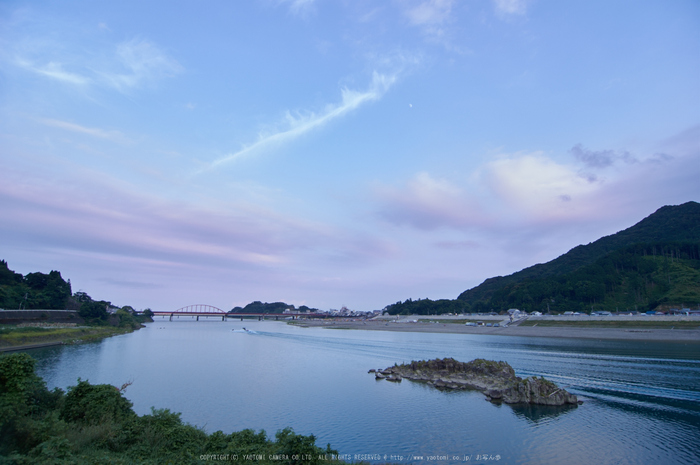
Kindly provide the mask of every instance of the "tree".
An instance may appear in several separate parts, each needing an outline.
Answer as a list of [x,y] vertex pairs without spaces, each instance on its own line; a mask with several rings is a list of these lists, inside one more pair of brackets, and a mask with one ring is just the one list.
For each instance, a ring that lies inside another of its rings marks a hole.
[[69,388],[59,417],[65,421],[92,424],[108,421],[117,422],[135,418],[135,414],[132,409],[132,403],[114,386],[106,384],[92,385],[88,382],[78,379],[78,385]]
[[73,296],[77,301],[82,303],[87,302],[91,302],[92,298],[86,293],[82,291],[77,291]]
[[87,320],[103,320],[107,319],[108,315],[107,309],[110,303],[105,301],[91,301],[87,302],[82,303],[78,312],[81,317]]

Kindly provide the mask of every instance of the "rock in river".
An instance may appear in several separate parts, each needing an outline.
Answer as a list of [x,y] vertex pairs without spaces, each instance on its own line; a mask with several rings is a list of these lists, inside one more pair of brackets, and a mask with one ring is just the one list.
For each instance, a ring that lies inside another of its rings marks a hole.
[[472,389],[482,391],[491,402],[504,402],[508,404],[516,404],[520,403],[557,406],[580,403],[575,395],[569,393],[552,382],[540,377],[521,378],[516,376],[512,367],[506,362],[498,362],[479,359],[466,363],[449,358],[424,361],[414,361],[409,364],[396,365],[376,372],[376,378],[397,381],[404,378],[414,381],[427,383],[439,389]]

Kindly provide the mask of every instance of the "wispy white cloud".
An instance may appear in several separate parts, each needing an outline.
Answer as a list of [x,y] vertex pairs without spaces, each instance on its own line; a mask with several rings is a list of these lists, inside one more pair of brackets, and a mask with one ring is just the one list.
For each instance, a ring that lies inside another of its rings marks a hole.
[[98,71],[107,84],[122,92],[156,80],[173,76],[183,71],[183,67],[174,59],[170,57],[157,46],[151,42],[141,39],[133,39],[118,44],[116,51],[117,63],[113,64],[114,71]]
[[125,142],[128,140],[121,132],[113,130],[103,130],[105,129],[87,127],[64,121],[52,119],[39,119],[39,122],[45,125],[62,129],[78,133],[85,134],[95,137],[106,139],[118,142]]
[[370,85],[366,91],[358,91],[345,88],[341,89],[341,102],[333,105],[328,105],[323,112],[295,116],[287,112],[285,120],[286,129],[267,135],[263,135],[254,143],[236,152],[232,153],[212,162],[209,168],[216,168],[240,158],[252,155],[288,142],[308,132],[323,126],[333,120],[341,117],[367,103],[378,100],[386,93],[397,80],[397,75],[388,75],[375,72]]
[[413,25],[425,26],[428,25],[432,26],[441,24],[449,19],[454,0],[427,0],[419,3],[411,5],[405,10],[405,14]]
[[93,82],[90,78],[74,72],[70,72],[64,69],[64,65],[58,62],[51,61],[44,65],[37,65],[25,59],[20,58],[15,62],[21,67],[38,74],[58,81],[74,85],[84,86]]
[[58,46],[47,41],[38,39],[28,44],[22,42],[12,45],[13,52],[9,61],[16,66],[57,82],[76,86],[112,88],[124,93],[165,78],[172,77],[183,71],[183,67],[175,60],[153,43],[144,39],[133,39],[117,44],[113,50],[93,50],[89,52],[76,53],[77,49],[67,50],[65,46]]
[[411,25],[421,28],[424,33],[433,40],[444,41],[445,29],[445,25],[450,21],[452,14],[452,8],[454,4],[454,0],[420,0],[422,1],[404,3],[404,8],[403,13],[408,19]]
[[528,0],[493,0],[494,5],[498,14],[505,15],[522,15],[526,13]]
[[309,13],[312,9],[317,0],[280,0],[280,3],[289,4],[290,11],[294,14],[299,15],[305,15]]

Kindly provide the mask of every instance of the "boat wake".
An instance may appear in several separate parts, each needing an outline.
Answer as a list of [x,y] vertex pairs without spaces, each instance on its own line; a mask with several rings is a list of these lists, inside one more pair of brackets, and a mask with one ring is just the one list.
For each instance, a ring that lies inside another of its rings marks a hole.
[[242,329],[233,329],[232,332],[237,333],[257,334],[259,334],[255,331],[244,328]]

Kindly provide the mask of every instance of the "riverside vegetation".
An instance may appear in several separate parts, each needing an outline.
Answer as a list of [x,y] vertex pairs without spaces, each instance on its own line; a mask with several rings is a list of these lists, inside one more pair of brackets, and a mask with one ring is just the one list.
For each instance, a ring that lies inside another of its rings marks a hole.
[[219,431],[209,434],[201,429],[183,422],[178,414],[165,409],[153,409],[150,414],[139,416],[132,410],[132,403],[123,396],[128,383],[119,388],[107,384],[94,385],[82,380],[65,392],[60,389],[48,390],[43,380],[35,374],[35,361],[25,352],[0,356],[0,464],[91,464],[100,463],[123,464],[199,463],[213,457],[232,461],[236,457],[236,463],[277,464],[314,464],[325,463],[339,454],[328,445],[324,448],[316,446],[314,435],[305,436],[297,434],[289,428],[278,431],[272,440],[263,430],[257,433],[249,429],[228,434]]

